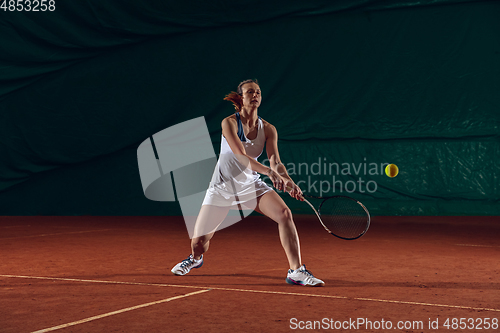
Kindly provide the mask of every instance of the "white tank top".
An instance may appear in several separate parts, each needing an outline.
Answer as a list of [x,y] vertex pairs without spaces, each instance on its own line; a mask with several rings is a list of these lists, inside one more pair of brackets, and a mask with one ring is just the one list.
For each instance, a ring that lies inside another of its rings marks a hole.
[[[231,149],[225,137],[222,134],[220,155],[205,199],[204,204],[214,204],[222,206],[231,205],[252,200],[268,191],[273,190],[267,184],[260,179],[260,175],[255,171],[251,170],[248,166],[241,163]],[[238,135],[245,149],[247,155],[256,160],[262,154],[266,141],[263,122],[259,116],[258,120],[258,127],[256,139],[251,140],[246,137],[243,130],[239,113],[236,113],[238,128]]]
[[[256,160],[262,153],[266,142],[264,129],[262,120],[259,116],[258,121],[258,126],[257,135],[255,139],[251,140],[246,137],[244,133],[239,113],[236,113],[236,117],[238,126],[238,136],[244,147],[247,155],[248,155]],[[234,154],[231,149],[224,135],[222,135],[221,142],[221,149],[220,154]]]

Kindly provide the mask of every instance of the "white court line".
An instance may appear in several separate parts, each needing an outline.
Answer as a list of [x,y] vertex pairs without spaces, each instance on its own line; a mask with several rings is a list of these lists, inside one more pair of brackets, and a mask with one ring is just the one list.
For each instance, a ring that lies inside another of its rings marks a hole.
[[0,240],[11,239],[28,238],[43,237],[61,235],[74,234],[78,234],[96,232],[112,230],[110,229],[101,229],[99,230],[93,230],[85,231],[71,232],[59,233],[47,234],[33,235],[21,236],[2,238],[0,236]]
[[425,303],[420,302],[402,301],[385,300],[381,299],[361,298],[353,298],[356,300],[371,301],[389,303],[407,304],[414,305],[430,306],[437,307],[455,308],[459,309],[476,310],[487,311],[500,312],[500,309],[481,308],[475,307],[462,306],[448,305],[441,304]]
[[83,279],[61,278],[41,277],[29,276],[2,275],[0,273],[0,277],[34,279],[66,281],[79,282],[98,283],[111,284],[134,285],[164,287],[187,288],[195,289],[231,291],[246,292],[272,294],[300,296],[304,296],[326,298],[341,299],[366,301],[390,303],[415,305],[419,305],[437,307],[441,307],[471,310],[485,311],[500,312],[500,309],[486,308],[463,306],[429,303],[405,301],[390,300],[366,298],[352,298],[344,296],[310,294],[302,293],[282,292],[274,291],[252,290],[217,287],[195,286],[164,284],[141,283],[135,282],[106,281],[104,280],[87,280]]
[[91,317],[77,321],[53,327],[39,330],[32,333],[41,333],[53,331],[80,324],[100,319],[114,315],[120,314],[126,312],[150,306],[167,302],[174,300],[191,296],[197,294],[198,294],[210,291],[208,289],[204,290],[201,290],[194,292],[157,301],[139,305],[119,310],[99,315]]
[[270,291],[253,290],[237,289],[217,287],[193,286],[182,285],[164,284],[145,283],[135,282],[108,281],[104,280],[89,280],[83,279],[61,278],[42,277],[28,276],[6,275],[1,275],[0,273],[0,277],[15,278],[37,279],[46,280],[64,281],[79,282],[98,283],[109,284],[132,285],[146,286],[167,287],[183,288],[198,289],[208,289],[230,291],[251,292],[256,293],[277,294],[286,295],[305,296],[320,297],[329,298],[344,299],[348,299],[348,297],[341,296],[323,295],[284,292]]

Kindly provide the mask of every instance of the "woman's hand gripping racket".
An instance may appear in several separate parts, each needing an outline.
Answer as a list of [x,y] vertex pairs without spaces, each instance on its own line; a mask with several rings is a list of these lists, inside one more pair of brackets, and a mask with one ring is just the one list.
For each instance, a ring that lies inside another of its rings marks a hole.
[[338,196],[322,197],[303,195],[306,197],[323,200],[320,204],[317,210],[309,201],[304,198],[304,200],[313,210],[326,231],[339,238],[346,240],[354,240],[359,238],[366,233],[370,225],[370,213],[362,203],[352,198],[345,196]]

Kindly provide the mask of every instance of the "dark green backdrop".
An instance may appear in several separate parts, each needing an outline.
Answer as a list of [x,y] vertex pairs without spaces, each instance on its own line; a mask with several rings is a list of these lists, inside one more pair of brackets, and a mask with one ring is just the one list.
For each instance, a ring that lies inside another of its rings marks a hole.
[[[57,1],[54,12],[0,12],[0,215],[164,215],[181,214],[177,203],[149,201],[144,197],[137,166],[136,148],[147,137],[165,128],[204,115],[217,153],[220,145],[220,121],[234,111],[231,105],[221,99],[243,79],[258,78],[264,97],[259,114],[278,128],[281,158],[305,192],[319,192],[321,180],[325,194],[346,193],[359,199],[376,215],[499,215],[500,23],[500,1],[354,1],[239,0],[229,1],[99,0]],[[400,174],[393,180],[382,174],[380,165],[393,162],[400,167]],[[295,212],[310,213],[306,205],[286,199]],[[326,182],[337,187],[326,191]]]

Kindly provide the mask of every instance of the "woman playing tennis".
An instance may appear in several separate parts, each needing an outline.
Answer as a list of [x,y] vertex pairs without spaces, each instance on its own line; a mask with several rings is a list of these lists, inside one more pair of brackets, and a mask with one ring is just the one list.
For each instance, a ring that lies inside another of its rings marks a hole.
[[[220,156],[210,185],[196,221],[194,236],[191,242],[192,252],[189,257],[178,264],[171,270],[174,275],[186,275],[191,269],[203,266],[203,254],[208,250],[210,241],[218,227],[226,217],[230,208],[243,206],[257,211],[278,223],[280,240],[287,256],[290,268],[285,281],[290,284],[308,286],[324,286],[324,282],[314,277],[301,262],[299,238],[290,210],[280,196],[260,178],[260,174],[267,175],[272,181],[275,188],[279,190],[287,189],[288,194],[298,200],[303,200],[302,192],[289,176],[285,167],[280,160],[277,143],[278,136],[275,127],[258,116],[258,111],[262,98],[258,82],[254,80],[246,80],[239,84],[237,91],[226,96],[225,100],[232,101],[238,112],[222,120],[222,136]],[[265,146],[270,164],[270,168],[257,161]]]

